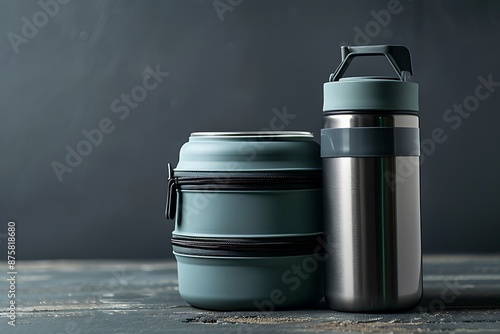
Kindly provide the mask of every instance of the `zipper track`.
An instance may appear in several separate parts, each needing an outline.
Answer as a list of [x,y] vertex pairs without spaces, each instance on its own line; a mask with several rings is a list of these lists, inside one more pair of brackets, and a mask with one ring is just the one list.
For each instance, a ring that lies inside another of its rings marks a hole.
[[170,164],[169,165],[168,192],[167,196],[166,219],[174,219],[176,213],[177,191],[188,190],[242,190],[289,190],[322,189],[322,174],[321,170],[310,170],[264,171],[260,172],[248,171],[224,172],[176,171],[175,173]]
[[208,189],[231,190],[257,190],[280,189],[290,189],[321,188],[321,171],[286,171],[246,172],[176,172],[174,180],[178,189],[192,189],[201,190]]
[[310,236],[288,237],[260,238],[223,238],[199,237],[173,236],[171,240],[174,252],[180,254],[202,256],[225,256],[238,257],[261,256],[265,257],[274,256],[280,256],[303,255],[312,254],[323,250],[320,242],[322,234]]

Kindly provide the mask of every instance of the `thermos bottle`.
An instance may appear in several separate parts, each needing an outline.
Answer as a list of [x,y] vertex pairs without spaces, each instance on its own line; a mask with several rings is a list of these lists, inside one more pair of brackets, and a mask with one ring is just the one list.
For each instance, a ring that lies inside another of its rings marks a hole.
[[[415,307],[420,301],[422,294],[419,158],[418,84],[406,81],[412,71],[410,52],[405,46],[378,46],[343,46],[341,50],[342,62],[324,86],[324,119],[321,134],[321,154],[323,167],[324,221],[328,258],[325,263],[325,297],[329,307],[338,311],[367,312],[397,311]],[[353,57],[384,55],[397,73],[397,78],[385,77],[358,77],[342,78]]]

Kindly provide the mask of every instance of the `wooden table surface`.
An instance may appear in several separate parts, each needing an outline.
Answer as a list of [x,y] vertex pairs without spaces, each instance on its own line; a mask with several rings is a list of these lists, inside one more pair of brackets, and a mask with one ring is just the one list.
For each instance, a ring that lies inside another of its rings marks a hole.
[[[269,312],[216,312],[197,309],[186,304],[178,294],[175,262],[170,260],[160,261],[43,261],[21,262],[17,264],[16,301],[18,305],[15,328],[7,324],[7,285],[3,280],[0,298],[1,315],[0,333],[55,333],[60,334],[97,333],[191,333],[195,332],[247,334],[254,333],[460,333],[500,333],[500,256],[426,256],[424,260],[424,297],[419,307],[412,311],[394,314],[357,314],[336,312],[328,309],[323,301],[309,309]],[[8,268],[2,264],[0,268],[6,275]]]

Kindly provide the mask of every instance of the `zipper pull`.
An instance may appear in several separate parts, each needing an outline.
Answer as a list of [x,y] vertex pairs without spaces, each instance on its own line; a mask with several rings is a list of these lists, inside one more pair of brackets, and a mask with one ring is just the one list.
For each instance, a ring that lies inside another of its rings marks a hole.
[[176,180],[174,176],[174,171],[170,163],[168,163],[168,189],[166,207],[165,213],[166,219],[174,219],[176,214],[177,194],[177,184]]

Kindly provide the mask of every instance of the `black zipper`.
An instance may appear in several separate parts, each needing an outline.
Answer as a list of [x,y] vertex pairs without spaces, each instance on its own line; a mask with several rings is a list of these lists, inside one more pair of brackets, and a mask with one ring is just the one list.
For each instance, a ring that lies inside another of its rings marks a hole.
[[321,170],[294,170],[264,171],[260,172],[252,171],[222,172],[216,172],[180,171],[174,172],[170,164],[168,164],[169,171],[166,216],[167,219],[174,219],[176,212],[177,190],[289,190],[312,189],[320,189],[322,186],[322,177]]
[[306,255],[323,252],[322,241],[322,234],[308,236],[260,238],[224,238],[202,237],[192,237],[173,235],[171,240],[174,252],[180,254],[198,256],[258,257]]

